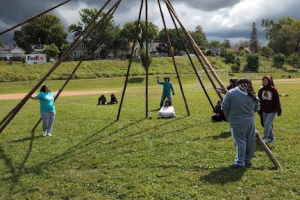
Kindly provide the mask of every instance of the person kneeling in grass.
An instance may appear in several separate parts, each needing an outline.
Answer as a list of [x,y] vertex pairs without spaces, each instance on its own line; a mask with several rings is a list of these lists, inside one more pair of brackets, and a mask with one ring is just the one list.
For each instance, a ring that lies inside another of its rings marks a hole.
[[170,101],[166,100],[165,103],[164,107],[162,107],[159,111],[159,116],[163,118],[171,118],[176,117],[175,113],[175,109],[174,108],[171,104]]

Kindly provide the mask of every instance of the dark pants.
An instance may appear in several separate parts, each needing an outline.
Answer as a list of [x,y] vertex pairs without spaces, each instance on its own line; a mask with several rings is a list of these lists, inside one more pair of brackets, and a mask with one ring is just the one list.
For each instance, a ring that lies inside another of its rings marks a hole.
[[171,105],[172,105],[172,102],[170,93],[163,93],[162,96],[160,104],[160,108],[163,107],[163,104],[166,98],[169,100]]

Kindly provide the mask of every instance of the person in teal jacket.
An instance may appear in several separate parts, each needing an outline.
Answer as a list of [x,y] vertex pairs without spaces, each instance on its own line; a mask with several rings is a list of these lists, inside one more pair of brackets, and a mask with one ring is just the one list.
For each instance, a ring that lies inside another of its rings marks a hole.
[[55,94],[51,92],[49,86],[47,85],[43,85],[41,88],[39,93],[35,96],[31,96],[31,99],[38,100],[40,101],[40,110],[43,126],[43,136],[52,136],[51,132],[52,130],[54,120],[55,116],[55,107],[54,102]]
[[165,77],[164,80],[164,82],[160,82],[159,79],[158,75],[157,78],[157,83],[163,85],[163,92],[160,104],[160,108],[163,107],[164,102],[166,98],[169,100],[171,106],[172,104],[172,103],[170,91],[172,90],[173,95],[175,95],[174,90],[171,83],[170,84],[170,79],[169,77]]

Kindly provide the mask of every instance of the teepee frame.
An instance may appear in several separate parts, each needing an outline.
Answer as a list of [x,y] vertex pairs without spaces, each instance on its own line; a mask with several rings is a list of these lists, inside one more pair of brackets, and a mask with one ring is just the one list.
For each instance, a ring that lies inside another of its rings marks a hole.
[[[101,26],[100,33],[92,42],[89,48],[90,49],[96,45],[107,25],[120,4],[122,0],[118,0],[110,9],[103,18],[96,23],[94,23],[104,9],[110,2],[112,0],[107,0],[103,6],[79,36],[74,41],[48,72],[33,88],[0,122],[0,134],[21,109],[33,94],[51,74],[70,54],[87,36],[89,36],[96,27]],[[227,92],[227,89],[215,72],[213,68],[202,52],[189,33],[184,27],[170,1],[171,0],[163,0],[168,10],[181,41],[188,56],[195,73],[213,109],[214,107],[200,78],[198,74],[195,66],[184,43],[181,35],[178,29],[176,22],[177,21],[182,29],[190,44],[193,48],[194,52],[197,57],[199,62],[207,75],[214,89],[216,89],[216,86],[206,68],[207,67],[211,71],[213,76],[223,90]],[[157,0],[167,38],[167,43],[171,54],[174,67],[178,80],[180,88],[187,112],[188,115],[190,115],[189,109],[187,104],[176,62],[172,48],[172,46],[161,5],[161,0]],[[268,147],[263,141],[258,132],[256,130],[256,135],[257,139],[277,169],[282,169],[282,167],[277,160]],[[128,79],[133,57],[134,45],[132,46],[130,57],[123,91],[117,117],[117,122],[120,116],[127,85]],[[1,35],[38,17],[54,9],[71,1],[72,0],[68,0],[17,25],[0,33]],[[146,28],[146,60],[148,57],[148,48],[149,44],[148,33],[148,0],[145,0],[145,4],[146,12],[145,10]],[[55,100],[57,99],[76,71],[84,59],[88,55],[86,53],[72,72],[59,91]],[[133,44],[137,43],[138,32],[144,0],[141,0],[141,3],[138,20],[136,24],[135,35]],[[148,117],[148,66],[146,69],[146,117]],[[34,125],[33,132],[37,126],[41,120],[41,119]],[[222,96],[217,92],[216,92],[221,100],[222,100]]]

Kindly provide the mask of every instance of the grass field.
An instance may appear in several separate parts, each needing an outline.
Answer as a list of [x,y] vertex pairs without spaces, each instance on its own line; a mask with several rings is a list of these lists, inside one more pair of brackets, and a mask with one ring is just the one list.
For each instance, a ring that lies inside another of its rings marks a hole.
[[[176,79],[171,77],[176,93],[173,97],[177,118],[169,119],[157,119],[157,113],[162,87],[156,84],[156,77],[150,77],[149,100],[149,115],[152,119],[145,119],[144,79],[140,77],[131,78],[126,93],[120,120],[115,123],[119,105],[107,106],[96,106],[98,95],[92,95],[68,97],[60,97],[56,103],[57,114],[54,125],[53,137],[41,137],[41,124],[34,134],[31,129],[39,117],[39,101],[29,100],[20,112],[0,135],[0,199],[300,199],[300,124],[299,120],[300,104],[299,98],[300,80],[274,80],[280,94],[288,92],[290,96],[281,98],[283,112],[281,117],[276,117],[274,124],[276,141],[269,146],[285,170],[277,171],[261,147],[257,146],[252,168],[245,170],[234,170],[229,167],[233,161],[235,153],[228,123],[211,123],[212,110],[194,75],[183,75],[182,80],[185,95],[187,99],[191,115],[188,117]],[[120,100],[125,78],[106,78],[108,79],[72,80],[65,91],[117,90],[116,97]],[[27,93],[37,82],[0,82],[0,94]],[[0,120],[4,117],[20,100],[0,100]],[[58,90],[64,81],[47,81],[53,91]],[[213,101],[217,102],[217,96],[206,80],[205,84]],[[263,132],[256,114],[257,128],[261,134]],[[260,86],[260,81],[253,81],[257,91]]]

